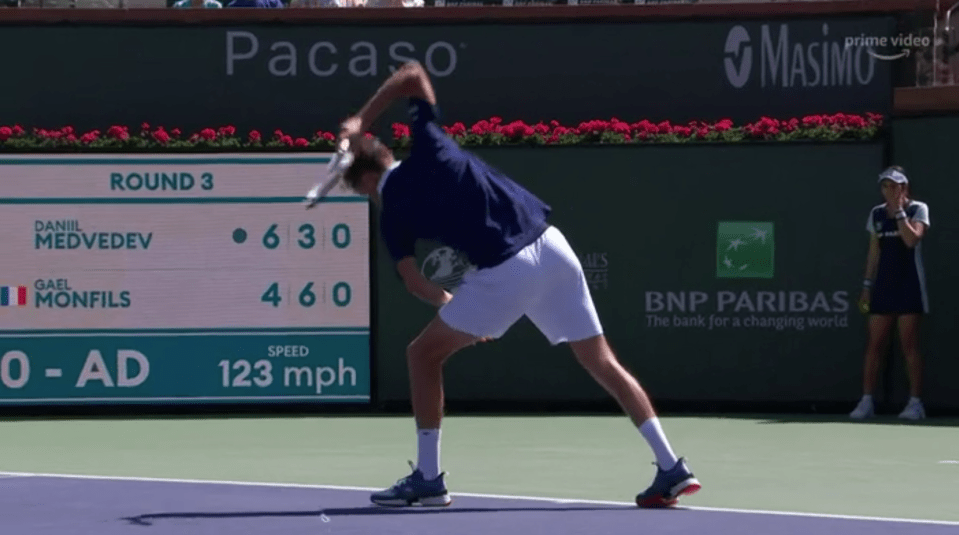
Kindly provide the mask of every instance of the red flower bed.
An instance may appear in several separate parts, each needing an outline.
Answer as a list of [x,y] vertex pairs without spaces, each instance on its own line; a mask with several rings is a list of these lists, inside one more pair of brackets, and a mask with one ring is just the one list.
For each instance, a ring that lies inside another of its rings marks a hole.
[[[655,123],[645,120],[630,123],[618,119],[586,121],[574,126],[562,125],[556,121],[527,124],[521,121],[505,123],[499,116],[480,121],[468,127],[463,122],[443,127],[446,132],[465,146],[522,145],[576,145],[708,142],[870,140],[876,137],[883,125],[883,118],[880,114],[853,115],[841,114],[785,119],[764,118],[754,123],[738,125],[727,119],[712,123],[696,121],[685,124],[676,124],[666,121]],[[207,150],[220,151],[278,149],[301,150],[333,150],[335,136],[333,132],[318,131],[311,138],[294,137],[277,129],[268,137],[256,130],[241,135],[234,126],[205,128],[195,133],[185,134],[179,130],[142,124],[138,133],[130,133],[130,127],[115,125],[102,132],[98,130],[81,133],[68,126],[53,130],[35,128],[28,130],[19,125],[0,127],[0,150],[7,152],[25,152],[36,150],[92,151],[100,149],[162,152],[176,150]],[[409,125],[397,123],[392,125],[392,144],[400,148],[408,146],[411,141]]]

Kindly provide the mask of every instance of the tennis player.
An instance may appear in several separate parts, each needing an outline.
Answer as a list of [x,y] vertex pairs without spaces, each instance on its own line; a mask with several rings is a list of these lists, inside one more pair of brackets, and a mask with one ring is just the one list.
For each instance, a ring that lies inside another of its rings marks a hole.
[[[418,460],[411,474],[387,489],[370,496],[373,503],[386,506],[445,506],[451,502],[440,466],[440,446],[443,394],[442,368],[446,359],[463,348],[501,337],[520,317],[527,316],[553,345],[567,342],[580,363],[619,403],[653,450],[658,467],[653,483],[635,498],[640,507],[674,506],[680,496],[697,492],[701,485],[682,459],[675,456],[645,391],[618,361],[605,338],[579,260],[561,232],[547,221],[552,209],[530,192],[475,155],[461,148],[439,125],[435,94],[427,73],[418,62],[407,63],[388,78],[357,115],[344,121],[340,136],[350,140],[355,161],[343,176],[347,185],[379,206],[382,238],[409,293],[439,308],[438,314],[406,348],[412,403],[418,438]],[[419,273],[414,256],[414,244],[417,239],[433,239],[462,252],[476,268],[465,275],[454,296]],[[412,144],[408,157],[399,163],[382,142],[363,134],[388,106],[401,97],[409,100]]]
[[891,330],[897,325],[906,362],[910,388],[910,399],[899,416],[904,419],[917,420],[925,418],[925,409],[920,399],[922,363],[919,347],[919,328],[921,315],[929,313],[921,246],[921,242],[930,224],[928,205],[910,198],[909,180],[901,167],[893,166],[879,174],[881,192],[886,202],[872,208],[865,227],[870,234],[865,276],[860,304],[864,311],[869,313],[867,348],[865,354],[863,396],[849,417],[863,420],[874,415],[874,404],[872,395],[876,381],[881,353],[885,352]]

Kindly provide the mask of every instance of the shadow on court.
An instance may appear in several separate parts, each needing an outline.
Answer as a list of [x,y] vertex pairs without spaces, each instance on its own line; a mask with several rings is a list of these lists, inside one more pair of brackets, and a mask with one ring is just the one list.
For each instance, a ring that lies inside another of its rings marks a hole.
[[530,512],[543,514],[550,513],[598,511],[608,511],[630,509],[639,509],[627,506],[541,507],[467,507],[457,508],[427,507],[397,508],[369,506],[367,507],[339,508],[330,508],[306,511],[216,512],[177,512],[145,514],[123,519],[133,525],[150,526],[154,521],[166,519],[173,520],[263,518],[304,517],[328,518],[358,516],[423,515],[440,514],[491,513]]

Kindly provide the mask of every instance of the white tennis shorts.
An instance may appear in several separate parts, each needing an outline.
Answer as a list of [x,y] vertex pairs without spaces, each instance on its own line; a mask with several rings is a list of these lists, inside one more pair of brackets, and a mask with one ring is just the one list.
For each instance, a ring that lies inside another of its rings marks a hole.
[[586,339],[603,333],[602,327],[595,308],[583,270],[578,258],[559,229],[551,226],[537,240],[500,265],[468,272],[464,277],[452,300],[439,310],[440,318],[454,329],[480,337],[499,338],[525,314],[553,345]]

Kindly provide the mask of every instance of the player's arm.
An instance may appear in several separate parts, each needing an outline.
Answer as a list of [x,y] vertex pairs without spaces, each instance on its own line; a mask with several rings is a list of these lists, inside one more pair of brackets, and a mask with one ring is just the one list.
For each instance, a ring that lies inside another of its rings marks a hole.
[[864,280],[867,281],[874,281],[877,273],[879,255],[880,251],[879,238],[877,234],[871,232],[869,240],[869,244],[865,269]]
[[419,62],[412,61],[404,64],[387,79],[363,107],[359,113],[344,123],[344,132],[348,135],[358,135],[366,131],[393,102],[401,98],[418,98],[432,105],[436,104],[435,92],[427,72]]
[[913,248],[920,242],[924,235],[927,226],[924,222],[906,217],[897,218],[897,225],[900,232],[900,237],[908,247]]
[[[896,214],[896,223],[901,238],[908,248],[912,248],[916,247],[923,237],[929,225],[929,213],[927,205],[923,203],[916,203],[914,212],[911,217],[907,216],[905,210],[901,209]],[[905,205],[904,200],[900,200],[900,206]]]
[[863,286],[859,301],[859,308],[862,313],[868,313],[871,300],[871,288],[877,272],[879,252],[879,240],[878,235],[874,233],[870,233],[869,249],[867,255]]
[[869,232],[869,242],[862,290],[859,301],[860,310],[864,313],[868,312],[868,308],[871,301],[871,289],[877,273],[880,250],[880,244],[879,237],[875,230],[871,218],[867,222],[867,228]]
[[911,221],[907,218],[904,218],[897,221],[900,232],[900,236],[908,247],[913,248],[920,242],[925,232],[925,224],[918,221]]
[[448,292],[425,277],[417,268],[414,257],[406,257],[398,262],[397,267],[399,273],[405,284],[407,290],[413,295],[427,303],[431,304],[438,307],[444,305],[452,299],[452,295]]
[[869,235],[869,243],[866,262],[864,278],[864,290],[868,290],[875,278],[877,272],[880,249],[879,235],[875,226],[874,217],[875,212],[873,210],[867,219],[865,227]]
[[452,299],[452,295],[425,277],[417,267],[415,256],[415,247],[417,235],[411,222],[415,215],[405,212],[410,209],[408,200],[400,196],[395,203],[396,208],[382,211],[380,219],[381,233],[391,259],[396,262],[397,273],[403,281],[406,288],[411,294],[427,303],[440,306]]

